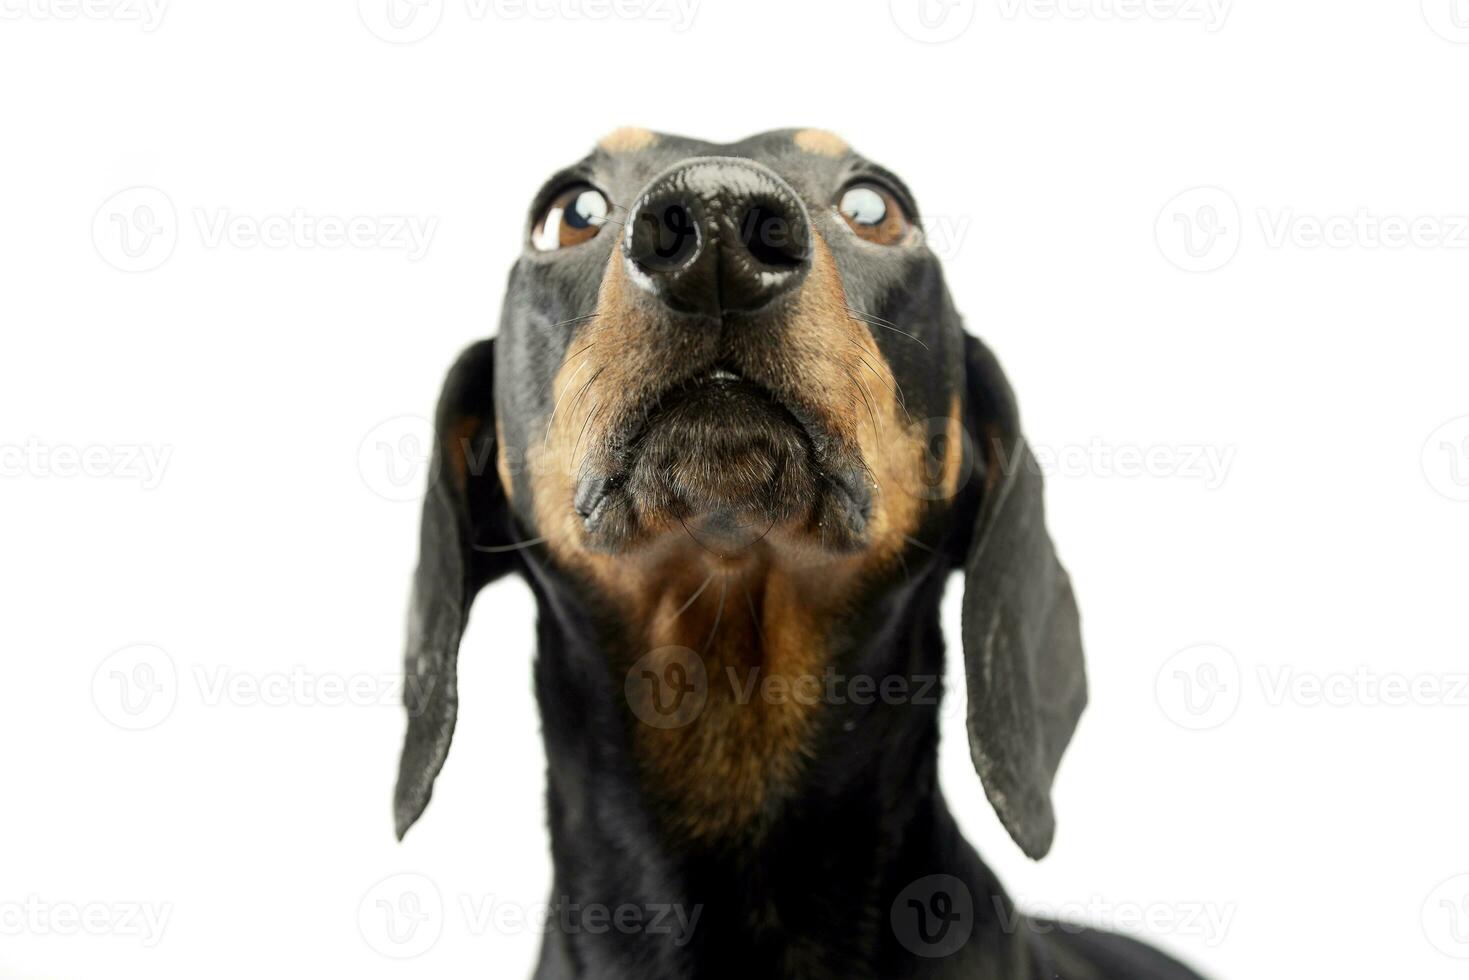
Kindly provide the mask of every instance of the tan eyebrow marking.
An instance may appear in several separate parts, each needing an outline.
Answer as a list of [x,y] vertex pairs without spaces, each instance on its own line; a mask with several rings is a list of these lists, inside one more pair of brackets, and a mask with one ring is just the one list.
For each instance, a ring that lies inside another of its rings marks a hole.
[[850,151],[850,147],[845,140],[831,132],[819,129],[805,129],[794,133],[793,140],[796,146],[805,152],[828,157],[839,157]]
[[658,136],[648,129],[637,127],[621,127],[603,137],[597,144],[603,150],[613,153],[633,152],[649,148],[658,142]]

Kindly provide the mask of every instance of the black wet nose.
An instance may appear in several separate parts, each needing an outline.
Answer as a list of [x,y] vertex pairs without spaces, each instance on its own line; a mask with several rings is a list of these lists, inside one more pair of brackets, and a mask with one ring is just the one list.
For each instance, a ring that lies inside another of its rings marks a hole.
[[799,285],[810,267],[811,247],[810,220],[797,194],[771,170],[745,159],[711,157],[687,161],[654,179],[630,209],[630,221],[623,238],[623,248],[632,278],[676,311],[717,316],[758,310]]

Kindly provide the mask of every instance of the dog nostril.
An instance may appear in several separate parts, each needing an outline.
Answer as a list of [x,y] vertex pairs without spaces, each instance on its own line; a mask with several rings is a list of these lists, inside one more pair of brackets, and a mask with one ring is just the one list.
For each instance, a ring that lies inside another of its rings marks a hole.
[[688,208],[679,203],[669,203],[660,208],[644,209],[638,213],[631,244],[631,254],[635,262],[647,271],[655,273],[673,271],[685,265],[698,250],[699,234],[694,216]]
[[804,238],[799,232],[799,226],[783,214],[764,205],[757,205],[747,210],[741,221],[739,239],[751,256],[763,265],[781,268],[797,268],[806,262],[807,248]]

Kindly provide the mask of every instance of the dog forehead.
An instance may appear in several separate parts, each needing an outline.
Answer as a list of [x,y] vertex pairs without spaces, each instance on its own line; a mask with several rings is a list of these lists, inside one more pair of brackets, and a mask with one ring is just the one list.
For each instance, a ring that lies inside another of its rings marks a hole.
[[587,167],[639,186],[655,175],[686,160],[700,157],[721,156],[749,159],[769,167],[799,189],[811,193],[830,191],[830,185],[864,160],[841,137],[826,130],[813,128],[790,128],[767,131],[726,144],[626,126],[604,136],[584,162]]

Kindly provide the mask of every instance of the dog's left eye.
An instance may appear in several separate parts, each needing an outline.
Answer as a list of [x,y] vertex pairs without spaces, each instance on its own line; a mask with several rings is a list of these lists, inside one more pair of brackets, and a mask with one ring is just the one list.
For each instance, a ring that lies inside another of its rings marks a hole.
[[539,251],[552,251],[584,243],[595,237],[606,222],[610,207],[605,195],[587,184],[577,184],[557,192],[546,206],[537,221],[531,236],[532,245]]
[[863,239],[877,244],[890,245],[902,243],[909,238],[912,227],[904,208],[892,191],[882,185],[872,181],[860,181],[845,188],[840,194],[837,209],[855,233]]

